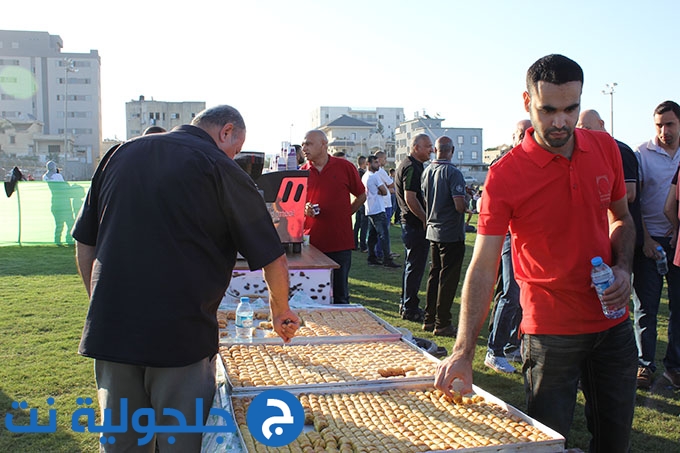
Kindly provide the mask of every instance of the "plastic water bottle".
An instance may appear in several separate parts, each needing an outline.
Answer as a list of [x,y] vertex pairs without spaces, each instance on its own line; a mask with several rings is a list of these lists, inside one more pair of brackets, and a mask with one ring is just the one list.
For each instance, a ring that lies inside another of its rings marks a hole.
[[669,269],[668,267],[667,256],[662,246],[657,246],[657,251],[662,258],[657,259],[656,262],[657,270],[660,275],[666,275]]
[[602,295],[607,288],[612,285],[615,279],[612,269],[604,262],[600,256],[596,256],[590,261],[593,267],[591,271],[591,278],[601,303],[602,309],[605,316],[609,319],[617,319],[624,315],[626,311],[625,306],[617,310],[610,310],[602,301]]
[[246,340],[252,340],[253,315],[253,311],[248,297],[241,297],[235,313],[236,337],[237,339]]

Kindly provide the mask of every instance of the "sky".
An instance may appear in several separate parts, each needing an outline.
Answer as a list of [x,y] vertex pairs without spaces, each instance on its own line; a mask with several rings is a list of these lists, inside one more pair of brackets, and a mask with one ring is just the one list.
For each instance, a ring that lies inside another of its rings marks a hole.
[[311,126],[311,113],[317,106],[346,106],[354,108],[402,107],[408,120],[418,111],[442,115],[444,127],[482,127],[484,149],[511,142],[511,135],[518,120],[528,118],[522,102],[526,71],[535,60],[552,53],[560,53],[580,63],[585,75],[581,106],[598,110],[611,133],[611,95],[602,93],[607,84],[617,83],[614,94],[614,136],[634,147],[654,136],[653,109],[667,98],[680,102],[680,61],[676,36],[680,7],[678,0],[643,2],[632,0],[576,0],[572,2],[492,0],[432,0],[424,2],[402,2],[398,0],[245,0],[148,2],[124,0],[109,3],[75,0],[4,1],[0,9],[0,30],[44,31],[63,38],[63,52],[88,53],[93,48],[100,54],[103,138],[125,138],[125,103],[143,96],[160,101],[204,101],[208,107],[227,103],[241,111],[247,126],[247,137],[243,149],[277,153],[282,141],[300,142]]

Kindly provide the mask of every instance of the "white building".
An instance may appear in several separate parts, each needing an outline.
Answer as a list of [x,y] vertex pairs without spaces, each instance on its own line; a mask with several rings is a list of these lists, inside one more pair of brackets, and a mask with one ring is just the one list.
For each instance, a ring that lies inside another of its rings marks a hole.
[[313,111],[311,117],[311,128],[323,130],[329,138],[329,152],[344,151],[347,158],[353,161],[358,156],[371,154],[378,150],[386,151],[388,161],[394,162],[395,142],[395,132],[399,124],[405,119],[403,109],[399,107],[378,107],[374,109],[354,109],[350,107],[341,107],[321,106]]
[[206,108],[206,102],[171,102],[150,100],[146,100],[144,96],[139,96],[139,99],[126,102],[126,131],[127,139],[142,135],[143,131],[150,126],[159,126],[169,131],[177,126],[190,123],[197,114]]
[[454,142],[455,149],[452,161],[463,173],[475,176],[478,180],[482,180],[486,172],[486,166],[483,160],[482,135],[482,128],[468,128],[446,127],[442,126],[444,118],[433,118],[427,115],[416,112],[415,118],[401,123],[396,132],[396,163],[402,160],[411,152],[412,140],[416,135],[423,133],[428,134],[434,143],[438,137],[445,135],[451,138]]
[[49,146],[49,150],[30,145],[31,140],[23,140],[27,147],[19,149],[15,146],[13,154],[34,159],[43,165],[48,160],[54,160],[63,171],[66,180],[86,180],[91,178],[100,153],[101,133],[101,109],[100,58],[96,49],[86,53],[62,53],[63,43],[61,37],[44,32],[0,30],[0,117],[12,123],[25,123],[35,121],[43,125],[43,130],[38,133],[49,137],[60,136],[59,145]]

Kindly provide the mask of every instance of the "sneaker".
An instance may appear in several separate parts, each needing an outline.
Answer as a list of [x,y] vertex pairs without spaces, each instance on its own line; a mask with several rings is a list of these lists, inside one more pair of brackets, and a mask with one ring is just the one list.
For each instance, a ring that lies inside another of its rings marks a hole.
[[444,328],[434,330],[434,335],[436,336],[455,337],[457,334],[457,330],[452,324]]
[[376,258],[369,257],[367,261],[368,265],[371,266],[379,266],[383,264],[381,261]]
[[390,259],[390,260],[385,261],[383,264],[384,267],[391,268],[401,268],[401,264],[395,262]]
[[680,388],[680,370],[666,370],[663,375],[670,382],[673,387],[677,389]]
[[515,350],[504,354],[506,359],[512,362],[515,362],[522,363],[523,361],[521,353],[522,352],[518,349]]
[[492,369],[497,372],[510,374],[515,373],[516,369],[511,365],[505,357],[498,357],[494,356],[491,352],[487,352],[487,354],[484,363],[486,366]]
[[420,309],[419,308],[414,311],[405,311],[401,314],[402,319],[411,321],[419,323],[422,323],[424,318],[424,312]]
[[653,374],[652,370],[649,367],[639,366],[637,373],[637,388],[642,389],[648,389],[651,387]]
[[422,329],[423,331],[432,332],[434,331],[434,323],[428,324],[429,323],[425,323],[422,325]]
[[367,248],[365,249],[361,249],[360,252],[363,253],[368,253],[368,249]]
[[393,258],[397,258],[401,255],[398,253],[390,253],[390,257]]

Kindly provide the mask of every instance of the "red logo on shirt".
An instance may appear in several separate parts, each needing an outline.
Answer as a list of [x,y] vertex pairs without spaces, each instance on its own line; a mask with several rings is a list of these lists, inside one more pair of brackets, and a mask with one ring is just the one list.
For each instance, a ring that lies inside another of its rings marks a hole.
[[607,175],[604,175],[596,177],[596,182],[598,189],[601,205],[602,208],[608,208],[611,203],[611,185]]

